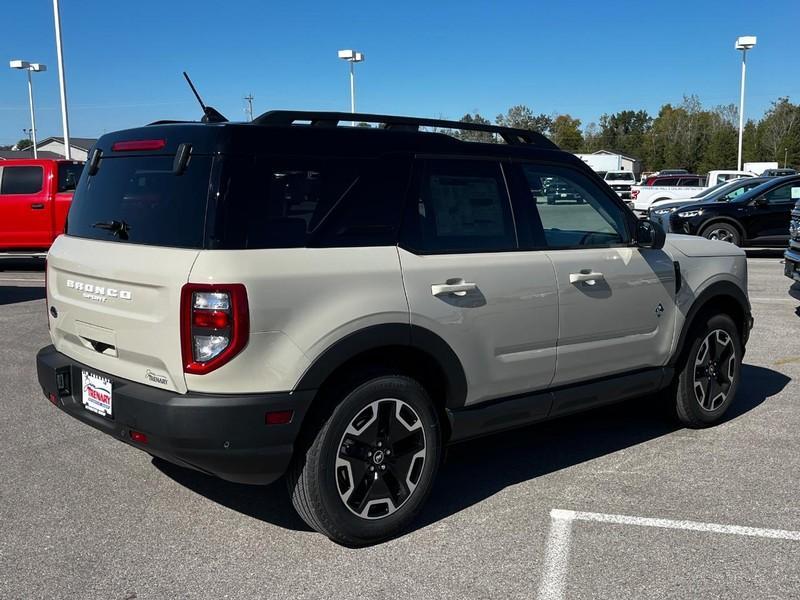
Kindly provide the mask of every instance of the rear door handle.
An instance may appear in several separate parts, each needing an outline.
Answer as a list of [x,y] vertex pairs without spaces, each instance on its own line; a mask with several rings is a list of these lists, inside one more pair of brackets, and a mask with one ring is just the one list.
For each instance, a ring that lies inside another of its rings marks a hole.
[[477,284],[475,283],[466,282],[462,279],[450,279],[445,283],[435,284],[431,285],[431,292],[433,296],[437,296],[451,294],[458,296],[465,296],[470,291],[477,289]]
[[585,283],[588,285],[595,285],[597,281],[604,280],[604,274],[599,272],[594,272],[588,269],[585,269],[578,273],[570,273],[569,279],[571,284],[580,283]]
[[35,210],[39,210],[44,209],[45,206],[44,203],[34,203],[30,205],[31,209]]

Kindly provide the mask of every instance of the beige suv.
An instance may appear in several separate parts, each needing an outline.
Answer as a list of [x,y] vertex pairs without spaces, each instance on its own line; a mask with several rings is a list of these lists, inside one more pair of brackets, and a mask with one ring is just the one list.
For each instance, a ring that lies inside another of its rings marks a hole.
[[[165,123],[103,135],[92,152],[74,198],[65,235],[59,236],[48,255],[47,298],[52,345],[38,352],[38,377],[47,398],[66,413],[154,456],[233,481],[266,485],[284,474],[296,509],[309,525],[340,543],[359,545],[391,537],[409,525],[428,497],[446,444],[634,397],[650,402],[667,395],[683,423],[698,428],[719,421],[734,399],[751,323],[744,252],[730,244],[665,234],[648,221],[638,221],[613,191],[579,160],[536,133],[497,127],[397,117],[327,113],[270,112],[249,123]],[[545,188],[556,184],[572,190],[576,198],[550,204]],[[466,142],[473,129],[501,143]],[[349,128],[338,123],[353,120],[375,123],[375,127]]]

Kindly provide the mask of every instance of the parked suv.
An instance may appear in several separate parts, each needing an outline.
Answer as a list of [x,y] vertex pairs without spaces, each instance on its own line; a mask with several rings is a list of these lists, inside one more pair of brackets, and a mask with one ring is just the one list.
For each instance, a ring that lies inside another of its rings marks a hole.
[[789,237],[790,214],[795,203],[800,197],[800,175],[778,178],[768,178],[766,182],[727,202],[688,204],[669,216],[669,229],[673,232],[698,235],[711,239],[720,240],[743,246],[760,246],[785,247]]
[[[105,135],[98,141],[79,183],[65,232],[49,251],[47,273],[48,317],[52,343],[37,356],[39,382],[49,400],[67,414],[152,455],[235,482],[267,484],[285,474],[294,506],[310,526],[342,544],[366,544],[395,535],[409,525],[430,493],[446,444],[636,397],[666,396],[685,425],[698,428],[718,422],[734,400],[751,323],[744,252],[729,244],[679,236],[669,239],[649,221],[638,221],[617,196],[583,162],[534,132],[473,124],[385,116],[280,111],[267,113],[251,123],[164,123]],[[506,145],[468,142],[418,128],[480,129],[506,140]],[[563,185],[581,196],[581,203],[549,204],[545,187]],[[371,129],[338,126],[353,119],[382,125]]]

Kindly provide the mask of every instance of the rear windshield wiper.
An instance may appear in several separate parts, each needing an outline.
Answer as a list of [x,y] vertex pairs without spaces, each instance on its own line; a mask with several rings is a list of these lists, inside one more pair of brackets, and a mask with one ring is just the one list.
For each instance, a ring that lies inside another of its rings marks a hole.
[[97,222],[92,225],[93,228],[103,229],[111,232],[121,240],[128,240],[129,238],[128,232],[131,226],[124,221],[111,220],[109,221],[105,221]]

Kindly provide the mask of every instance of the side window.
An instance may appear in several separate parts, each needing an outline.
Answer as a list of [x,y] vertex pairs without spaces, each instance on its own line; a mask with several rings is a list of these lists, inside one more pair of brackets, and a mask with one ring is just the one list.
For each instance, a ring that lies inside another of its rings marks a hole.
[[542,234],[538,233],[540,226],[543,233],[543,242],[549,248],[604,247],[628,243],[629,239],[625,215],[621,207],[610,198],[589,178],[577,171],[560,167],[529,164],[520,164],[526,186],[527,196],[520,199],[528,205],[521,207],[520,212],[525,214],[524,222],[532,229],[524,236],[538,246],[537,240],[542,238]]
[[700,186],[699,179],[695,177],[690,177],[688,178],[680,178],[677,185],[680,186]]
[[512,250],[517,247],[512,215],[500,164],[493,161],[442,159],[432,159],[419,162],[416,193],[409,203],[403,234],[403,243],[410,249],[425,253],[491,252]]
[[38,166],[17,166],[15,167],[4,167],[2,175],[2,181],[0,181],[0,194],[34,194],[42,191],[43,185],[43,169]]
[[320,247],[392,246],[397,244],[397,238],[410,177],[411,165],[411,158],[397,157],[386,157],[375,160],[365,160],[361,165],[358,178],[339,203],[321,223],[318,229],[309,240],[309,245]]
[[793,203],[800,199],[800,182],[795,182],[793,183],[784,185],[772,190],[765,195],[768,203],[772,204]]

